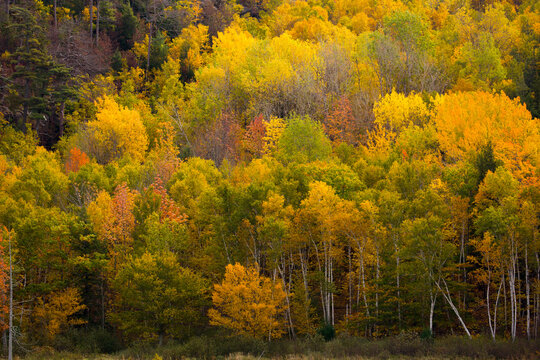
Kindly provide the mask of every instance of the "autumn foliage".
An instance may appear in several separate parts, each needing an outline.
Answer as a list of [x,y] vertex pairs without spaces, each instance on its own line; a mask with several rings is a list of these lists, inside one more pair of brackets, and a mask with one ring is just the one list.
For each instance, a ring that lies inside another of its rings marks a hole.
[[70,151],[69,156],[65,164],[66,172],[76,172],[83,166],[87,164],[90,160],[86,153],[82,152],[80,149],[76,148],[72,148]]
[[279,314],[284,306],[285,293],[280,283],[273,283],[271,279],[259,275],[257,268],[245,268],[238,263],[234,265],[230,264],[226,267],[225,277],[222,283],[214,285],[214,290],[212,297],[214,308],[209,310],[210,324],[221,326],[248,335],[258,338],[273,338],[282,336],[283,330],[280,325]]
[[[534,358],[540,328],[540,95],[539,91],[540,3],[534,0],[507,1],[303,0],[182,0],[104,1],[6,0],[0,8],[0,229],[6,229],[0,242],[0,328],[6,340],[7,280],[13,280],[13,330],[16,357],[78,357],[63,351],[135,354],[141,349],[156,349],[156,358],[221,357],[251,344],[266,355],[309,347],[336,356],[379,354],[429,356],[444,347],[456,352],[445,356]],[[385,345],[381,354],[367,343],[344,349],[357,338],[374,339]],[[452,334],[476,349],[471,354],[453,343]],[[13,276],[8,279],[7,239],[9,235]],[[338,339],[323,346],[321,337]]]

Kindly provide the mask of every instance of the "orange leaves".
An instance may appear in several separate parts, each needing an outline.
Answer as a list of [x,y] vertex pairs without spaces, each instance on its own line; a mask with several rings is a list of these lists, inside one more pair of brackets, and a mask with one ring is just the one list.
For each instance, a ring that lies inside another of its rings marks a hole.
[[263,153],[265,141],[264,141],[266,134],[266,123],[264,122],[262,114],[254,118],[248,125],[242,142],[244,150],[252,157],[255,158],[261,157]]
[[540,163],[540,127],[537,119],[533,119],[529,111],[516,99],[512,100],[504,94],[492,94],[487,92],[479,91],[477,92],[456,93],[440,97],[436,100],[435,119],[441,148],[452,160],[461,160],[473,154],[477,153],[480,148],[491,142],[496,158],[502,161],[507,168],[520,180],[531,177],[537,177],[536,168]]
[[79,169],[90,161],[90,160],[86,153],[82,152],[79,148],[75,147],[70,150],[68,158],[65,164],[65,168],[67,173],[72,172],[78,172]]
[[224,327],[235,331],[239,333],[259,338],[271,337],[276,338],[280,337],[283,333],[280,314],[284,309],[284,302],[286,295],[280,282],[274,283],[268,278],[260,275],[256,268],[247,268],[237,263],[227,265],[223,283],[214,285],[214,291],[212,295],[212,300],[215,308],[209,310],[210,324]]
[[154,193],[159,196],[160,200],[160,204],[159,211],[161,220],[168,220],[172,222],[179,223],[183,223],[187,221],[187,215],[182,213],[180,209],[176,203],[169,197],[166,190],[163,186],[162,180],[158,178],[151,186]]
[[343,96],[335,101],[332,111],[327,116],[324,122],[324,127],[329,138],[333,141],[337,143],[343,142],[354,145],[359,143],[360,139],[360,129],[353,116],[350,103],[347,97]]
[[102,240],[106,241],[110,256],[113,261],[113,269],[120,265],[118,260],[124,259],[130,251],[133,242],[132,233],[135,227],[135,218],[133,214],[134,202],[136,193],[128,188],[125,182],[116,188],[114,196],[112,198],[103,190],[94,201],[89,206],[87,211],[95,231]]

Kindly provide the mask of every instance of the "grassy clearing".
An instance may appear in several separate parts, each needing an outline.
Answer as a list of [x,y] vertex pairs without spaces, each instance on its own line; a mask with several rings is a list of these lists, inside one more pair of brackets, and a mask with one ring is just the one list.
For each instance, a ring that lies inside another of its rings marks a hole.
[[540,342],[519,340],[515,342],[501,341],[494,342],[486,338],[476,338],[472,340],[459,337],[449,337],[426,341],[412,335],[403,334],[399,336],[378,340],[370,340],[352,337],[339,337],[329,342],[325,342],[320,338],[301,339],[296,341],[282,340],[268,344],[261,341],[237,337],[221,338],[195,337],[184,343],[172,344],[157,348],[139,346],[126,349],[113,354],[85,354],[76,351],[64,352],[56,352],[50,348],[41,348],[21,358],[27,360],[57,359],[74,360],[121,360],[147,360],[202,359],[252,360],[273,359],[327,359],[331,358],[348,359],[472,359],[540,359]]

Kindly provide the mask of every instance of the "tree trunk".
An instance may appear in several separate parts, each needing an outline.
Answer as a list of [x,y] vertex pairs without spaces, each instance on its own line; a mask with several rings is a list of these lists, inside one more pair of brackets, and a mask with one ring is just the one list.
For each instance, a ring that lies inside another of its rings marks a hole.
[[9,240],[9,279],[10,277],[9,290],[10,294],[9,297],[9,329],[8,350],[8,360],[13,360],[13,285],[12,262],[12,253],[11,238],[11,234],[12,233],[8,234]]
[[65,106],[65,101],[62,101],[61,106],[60,104],[59,119],[58,123],[59,125],[59,137],[62,137],[64,133],[64,124]]
[[146,76],[148,79],[148,77],[150,65],[151,44],[152,40],[153,25],[152,21],[149,25],[149,34],[148,38],[147,55],[146,72]]
[[282,283],[284,291],[285,291],[287,308],[285,312],[285,315],[289,330],[290,335],[293,339],[295,336],[294,328],[293,324],[290,309],[291,304],[290,301],[290,289],[288,289],[285,278],[285,274],[286,262],[283,255],[282,257],[281,255],[281,259],[282,265],[277,265],[277,270],[278,270],[282,279]]
[[454,312],[461,324],[469,339],[473,339],[468,329],[457,308],[454,304],[451,298],[451,296],[447,285],[445,280],[443,278],[442,280],[444,284],[445,288],[443,291],[438,281],[436,284],[445,299],[451,308]]
[[6,22],[10,21],[9,20],[9,8],[10,0],[5,0],[5,10]]
[[431,336],[433,336],[433,321],[435,305],[436,305],[437,293],[433,294],[433,292],[431,289],[430,294],[430,307],[429,326]]
[[96,13],[97,17],[96,22],[96,41],[95,39],[96,47],[99,43],[99,39],[100,25],[100,0],[96,0]]
[[94,43],[93,42],[93,0],[90,0],[89,12],[90,30],[90,44]]
[[401,329],[401,313],[400,286],[400,259],[398,246],[397,241],[397,235],[395,234],[393,235],[394,243],[394,247],[396,259],[396,279],[397,295],[397,299],[398,321],[398,329]]
[[54,29],[57,30],[57,0],[54,0],[53,3],[53,8],[54,24]]
[[531,339],[530,324],[530,290],[529,277],[528,256],[528,242],[526,242],[525,247],[525,275],[526,297],[526,327],[527,339],[529,340]]

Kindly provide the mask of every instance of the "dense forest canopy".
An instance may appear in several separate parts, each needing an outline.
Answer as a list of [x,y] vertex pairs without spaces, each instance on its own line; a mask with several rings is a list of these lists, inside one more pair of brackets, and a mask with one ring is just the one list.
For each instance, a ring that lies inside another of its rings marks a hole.
[[540,325],[540,47],[540,3],[534,0],[282,0],[1,0],[0,27],[0,331],[8,328],[9,250],[13,261],[14,309],[17,344],[62,347],[69,332],[102,328],[123,345],[138,343],[160,344],[214,332],[219,328],[262,339],[339,333],[376,339],[409,330],[428,336],[449,334],[484,335],[494,338],[537,338]]

